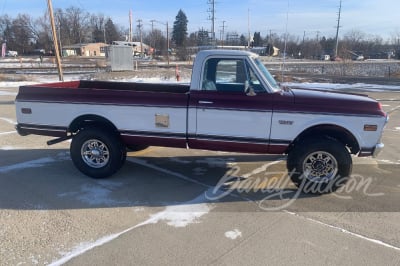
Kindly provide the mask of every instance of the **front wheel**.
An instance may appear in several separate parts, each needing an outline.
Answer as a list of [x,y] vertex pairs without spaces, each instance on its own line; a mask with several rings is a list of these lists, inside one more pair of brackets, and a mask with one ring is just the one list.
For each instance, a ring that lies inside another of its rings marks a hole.
[[124,162],[126,157],[126,149],[116,134],[105,130],[101,128],[90,127],[82,130],[73,138],[70,148],[71,159],[76,167],[84,174],[94,178],[105,178],[111,176],[120,169]]
[[352,168],[352,160],[349,152],[344,145],[336,140],[328,138],[320,137],[321,138],[309,139],[299,142],[288,155],[287,166],[290,177],[294,184],[305,193],[320,194],[330,193],[335,191],[345,185],[351,174]]

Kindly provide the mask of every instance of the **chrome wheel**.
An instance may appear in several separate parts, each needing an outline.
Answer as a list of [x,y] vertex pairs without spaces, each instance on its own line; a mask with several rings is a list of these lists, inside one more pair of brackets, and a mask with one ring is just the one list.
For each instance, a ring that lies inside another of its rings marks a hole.
[[317,183],[324,182],[328,182],[336,177],[336,175],[338,172],[338,165],[337,161],[333,155],[327,152],[322,151],[318,151],[308,155],[303,162],[303,169],[304,177],[309,180]]
[[95,168],[101,168],[105,166],[106,166],[110,159],[110,152],[108,148],[102,141],[95,139],[90,139],[83,143],[82,147],[81,148],[81,155],[84,162],[89,166]]

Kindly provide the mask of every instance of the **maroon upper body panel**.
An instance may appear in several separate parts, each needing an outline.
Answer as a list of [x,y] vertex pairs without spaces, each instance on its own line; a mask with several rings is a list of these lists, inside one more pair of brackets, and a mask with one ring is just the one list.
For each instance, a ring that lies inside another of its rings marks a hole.
[[169,106],[174,107],[187,107],[189,85],[163,84],[127,83],[128,82],[82,81],[76,81],[74,82],[69,82],[39,85],[25,86],[20,87],[16,100],[21,101],[55,102],[60,103],[86,104],[129,105]]

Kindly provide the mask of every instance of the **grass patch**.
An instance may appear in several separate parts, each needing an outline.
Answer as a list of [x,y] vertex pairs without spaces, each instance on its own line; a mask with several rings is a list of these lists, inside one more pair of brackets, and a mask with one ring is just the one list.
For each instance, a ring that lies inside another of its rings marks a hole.
[[390,77],[395,78],[400,78],[400,72],[394,72],[396,73],[392,73],[391,72]]
[[28,77],[24,76],[26,75],[7,74],[0,74],[0,82],[14,82],[29,81]]

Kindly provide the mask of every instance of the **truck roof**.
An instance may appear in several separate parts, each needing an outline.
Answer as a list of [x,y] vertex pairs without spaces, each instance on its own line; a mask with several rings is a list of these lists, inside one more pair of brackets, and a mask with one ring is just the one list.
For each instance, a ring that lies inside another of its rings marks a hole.
[[212,50],[205,50],[201,51],[196,55],[199,56],[206,57],[212,55],[231,56],[247,56],[258,57],[258,55],[254,53],[248,51],[234,50],[224,50],[214,49]]

